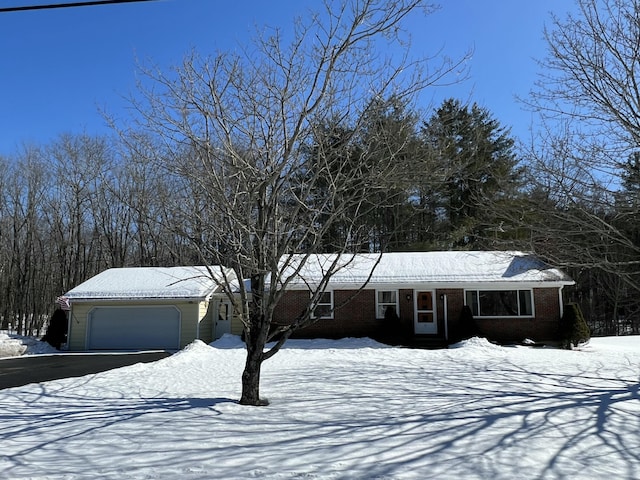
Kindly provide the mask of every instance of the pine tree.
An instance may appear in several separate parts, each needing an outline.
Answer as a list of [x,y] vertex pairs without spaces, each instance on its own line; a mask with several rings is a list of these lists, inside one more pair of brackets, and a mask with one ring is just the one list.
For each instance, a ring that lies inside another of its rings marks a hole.
[[428,184],[425,198],[429,198],[436,210],[438,224],[436,241],[449,242],[448,247],[468,247],[479,244],[489,236],[496,223],[491,206],[497,204],[517,189],[521,175],[514,149],[514,142],[509,133],[487,110],[474,104],[470,107],[454,99],[448,99],[423,126],[422,132],[432,160],[436,167],[427,175],[437,177],[438,181]]

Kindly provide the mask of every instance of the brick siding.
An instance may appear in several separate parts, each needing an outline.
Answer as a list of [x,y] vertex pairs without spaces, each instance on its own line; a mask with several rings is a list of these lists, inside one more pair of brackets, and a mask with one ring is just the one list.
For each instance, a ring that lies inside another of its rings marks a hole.
[[[375,292],[371,290],[358,291],[354,290],[338,290],[333,292],[334,310],[332,319],[320,319],[311,325],[295,333],[293,337],[302,338],[333,338],[377,336],[382,326],[382,321],[375,318]],[[309,294],[305,291],[290,291],[285,293],[274,314],[274,321],[278,323],[290,323],[302,312],[309,302]]]
[[[333,292],[335,309],[333,319],[321,319],[309,326],[297,332],[294,336],[300,338],[337,338],[366,336],[383,339],[387,337],[399,338],[413,335],[414,302],[413,297],[414,293],[413,289],[402,289],[398,290],[399,316],[395,325],[391,325],[385,320],[376,318],[375,289],[360,290],[337,290]],[[499,342],[521,341],[526,338],[541,341],[557,339],[560,311],[558,290],[554,288],[537,288],[533,290],[535,310],[535,318],[500,318],[496,319],[482,318],[474,319],[480,335]],[[464,302],[464,291],[460,289],[436,289],[435,296],[438,325],[438,336],[444,337],[445,333],[444,298],[446,294],[448,332],[450,341],[460,340],[465,332],[461,319]],[[274,313],[274,322],[279,323],[291,323],[309,304],[309,293],[305,291],[288,291],[283,296]]]

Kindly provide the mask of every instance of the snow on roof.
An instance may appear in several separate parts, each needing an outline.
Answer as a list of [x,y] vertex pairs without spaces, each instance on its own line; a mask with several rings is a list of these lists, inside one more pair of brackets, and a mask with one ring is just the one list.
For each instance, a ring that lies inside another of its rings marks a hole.
[[[307,284],[316,285],[335,261],[338,269],[331,277],[331,285],[360,286],[366,282],[373,270],[369,284],[401,284],[434,283],[468,284],[477,283],[542,283],[560,285],[568,285],[574,283],[568,275],[558,269],[550,267],[532,254],[520,252],[450,251],[446,252],[403,252],[379,254],[342,254],[311,255],[298,274],[294,276],[294,269],[305,256],[301,255],[284,256],[280,265],[286,266],[282,279],[293,275],[289,288],[300,288]],[[180,267],[141,267],[109,269],[86,281],[64,295],[70,300],[95,299],[206,298],[219,287],[206,266],[184,266]],[[231,269],[212,268],[219,281],[223,274],[232,277]]]
[[[404,252],[377,254],[344,254],[340,256],[333,254],[311,256],[298,275],[294,276],[291,287],[301,286],[307,283],[317,284],[335,260],[340,269],[331,277],[331,284],[342,284],[361,285],[366,282],[373,267],[370,284],[413,283],[498,283],[525,282],[532,283],[545,282],[565,285],[574,283],[570,277],[558,269],[551,267],[532,254],[515,251],[504,252],[494,251],[448,251],[444,252]],[[283,277],[291,276],[294,272],[294,266],[304,257],[297,255],[289,258],[291,264]]]
[[[218,285],[207,268],[203,266],[188,266],[186,267],[148,267],[114,268],[106,270],[79,285],[65,294],[71,301],[81,299],[116,299],[183,298],[205,298],[215,291]],[[212,268],[212,272],[219,278],[224,274],[219,269]],[[229,270],[225,270],[225,274],[229,274]]]

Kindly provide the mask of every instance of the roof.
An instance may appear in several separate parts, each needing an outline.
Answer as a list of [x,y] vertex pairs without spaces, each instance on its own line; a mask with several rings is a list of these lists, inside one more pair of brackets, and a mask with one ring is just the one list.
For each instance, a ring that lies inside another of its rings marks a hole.
[[[69,300],[112,299],[205,299],[218,288],[218,284],[206,266],[188,266],[186,267],[149,267],[111,268],[93,277],[64,294]],[[211,270],[219,279],[223,273],[218,269]],[[225,270],[224,274],[229,274],[230,270]]]
[[[551,267],[532,254],[514,251],[505,252],[491,251],[449,251],[445,252],[403,252],[379,254],[328,254],[310,255],[298,275],[294,275],[294,269],[305,256],[301,255],[284,256],[280,264],[289,263],[282,278],[293,275],[289,288],[305,288],[308,284],[317,285],[326,271],[335,261],[338,268],[331,278],[331,286],[346,285],[357,289],[369,280],[369,285],[384,284],[438,284],[465,285],[487,283],[507,283],[557,285],[570,285],[574,283],[571,278],[559,269]],[[65,300],[96,300],[101,299],[116,300],[169,299],[205,299],[219,289],[219,281],[223,275],[227,275],[233,280],[231,269],[211,266],[211,271],[205,266],[184,266],[180,267],[140,267],[108,269],[86,281],[65,294]],[[212,278],[212,273],[218,278]]]
[[[570,277],[559,269],[549,266],[533,254],[515,251],[447,251],[443,252],[404,252],[377,254],[328,254],[311,256],[298,275],[293,278],[290,287],[301,287],[307,283],[317,284],[334,260],[340,268],[333,275],[330,283],[334,285],[361,285],[366,282],[372,269],[374,269],[368,284],[414,284],[419,283],[460,284],[495,283],[540,283],[560,285],[570,285],[574,283]],[[297,255],[290,258],[292,265],[288,269],[284,278],[293,274],[293,267],[304,257]]]

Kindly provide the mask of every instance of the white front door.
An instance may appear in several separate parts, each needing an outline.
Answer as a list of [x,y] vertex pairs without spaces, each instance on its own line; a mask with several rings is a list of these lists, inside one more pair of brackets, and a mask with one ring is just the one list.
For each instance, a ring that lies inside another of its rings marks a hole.
[[436,312],[434,299],[435,295],[433,291],[416,291],[414,296],[415,302],[414,330],[415,334],[436,334],[438,333]]
[[232,310],[231,303],[227,301],[220,301],[218,308],[218,312],[217,317],[215,320],[215,332],[214,339],[219,339],[225,334],[231,334],[231,322]]

